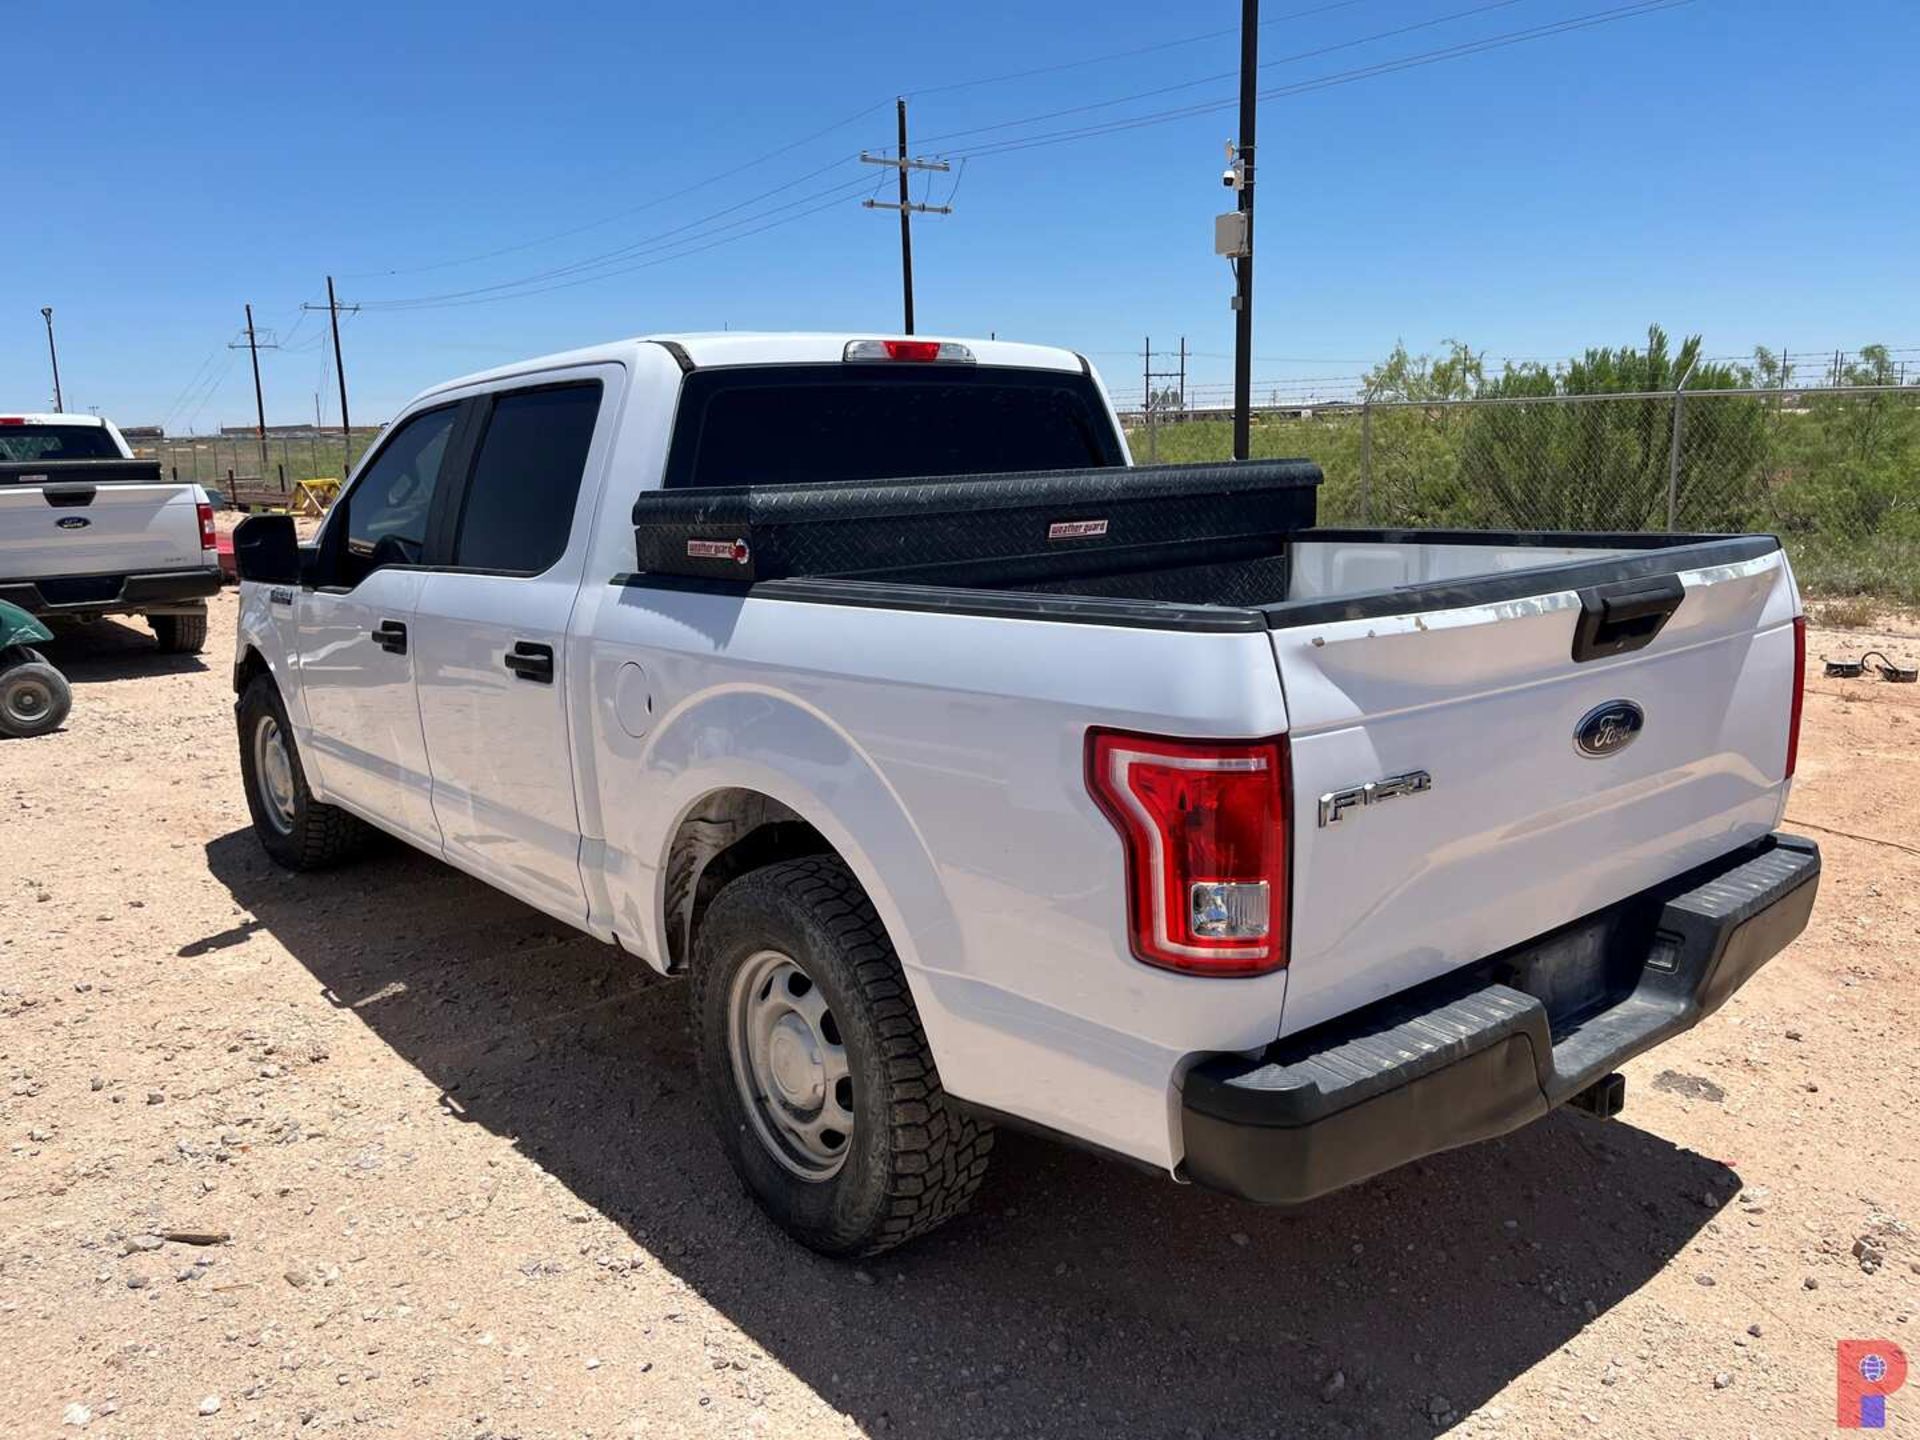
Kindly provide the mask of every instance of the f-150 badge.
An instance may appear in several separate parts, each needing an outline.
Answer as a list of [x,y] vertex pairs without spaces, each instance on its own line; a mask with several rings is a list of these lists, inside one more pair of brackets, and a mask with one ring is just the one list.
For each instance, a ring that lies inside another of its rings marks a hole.
[[1432,781],[1429,771],[1415,770],[1361,785],[1323,794],[1318,802],[1318,825],[1324,827],[1340,822],[1345,812],[1352,809],[1372,806],[1393,797],[1425,793],[1431,789]]

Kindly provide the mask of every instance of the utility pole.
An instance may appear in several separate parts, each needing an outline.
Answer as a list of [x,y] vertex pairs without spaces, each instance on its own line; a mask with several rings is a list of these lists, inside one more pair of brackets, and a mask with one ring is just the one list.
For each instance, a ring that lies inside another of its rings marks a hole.
[[1157,448],[1153,418],[1153,383],[1151,339],[1150,335],[1143,338],[1143,419],[1148,439],[1148,460],[1150,464],[1157,462]]
[[64,413],[64,408],[62,391],[58,368],[53,322],[53,309],[50,305],[40,309],[47,328],[54,392],[53,396],[55,413]]
[[1236,291],[1234,302],[1236,325],[1234,393],[1235,403],[1233,450],[1235,460],[1248,459],[1250,447],[1251,370],[1253,334],[1253,271],[1256,95],[1258,72],[1258,0],[1242,0],[1240,89],[1239,94],[1239,138],[1236,149],[1241,181],[1238,192],[1238,212],[1244,217],[1243,252],[1235,263]]
[[863,201],[863,208],[899,211],[901,240],[904,334],[915,334],[910,217],[912,213],[952,214],[952,206],[911,203],[909,199],[909,171],[948,171],[951,167],[947,162],[908,158],[908,149],[906,100],[902,97],[897,99],[898,141],[897,156],[873,155],[863,151],[860,158],[863,163],[891,166],[898,170],[898,203],[892,204],[869,199]]
[[339,314],[343,310],[356,314],[360,307],[356,305],[342,305],[336,299],[333,276],[327,276],[327,303],[324,307],[303,303],[302,310],[326,309],[330,316],[335,372],[338,381],[343,442],[343,463],[340,477],[343,483],[350,475],[352,459],[352,442],[345,374],[340,341]]
[[1159,409],[1154,383],[1159,380],[1178,380],[1179,407],[1184,413],[1184,398],[1186,343],[1184,335],[1179,343],[1180,366],[1178,370],[1156,371],[1152,368],[1156,351],[1152,350],[1150,337],[1145,337],[1143,352],[1143,419],[1148,439],[1148,463],[1157,463],[1157,443],[1155,431],[1155,414]]
[[[263,392],[257,351],[263,346],[257,337],[250,302],[245,306],[246,326],[246,347],[250,353],[256,397],[257,437],[260,455],[260,480],[264,484],[269,463],[264,415]],[[276,343],[270,340],[265,343],[265,348],[278,348]],[[241,348],[237,342],[227,348],[234,349]]]

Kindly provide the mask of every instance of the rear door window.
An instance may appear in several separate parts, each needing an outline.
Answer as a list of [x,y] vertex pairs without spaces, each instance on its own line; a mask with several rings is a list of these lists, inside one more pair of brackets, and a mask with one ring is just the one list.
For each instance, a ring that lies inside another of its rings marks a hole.
[[1086,374],[959,365],[839,364],[697,369],[685,378],[664,480],[669,488],[937,477],[1119,465],[1122,451],[1098,389]]
[[593,381],[503,393],[494,397],[467,484],[454,545],[453,563],[457,568],[527,575],[542,573],[557,562],[566,549],[602,396],[601,382]]

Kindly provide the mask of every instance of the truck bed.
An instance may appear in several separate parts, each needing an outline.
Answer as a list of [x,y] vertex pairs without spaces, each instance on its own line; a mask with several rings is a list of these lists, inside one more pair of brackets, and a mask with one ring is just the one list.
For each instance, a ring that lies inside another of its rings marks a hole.
[[1705,563],[1731,563],[1779,549],[1772,537],[1657,533],[1494,532],[1317,527],[1314,500],[1322,472],[1308,460],[1279,460],[1236,464],[1103,468],[846,484],[785,485],[645,491],[633,507],[641,583],[705,582],[713,587],[832,603],[1207,630],[1247,630],[1500,601],[1559,587],[1619,582]]
[[[1057,623],[1266,636],[1264,681],[1283,693],[1293,787],[1291,958],[1281,1034],[1291,1034],[1587,915],[1771,833],[1782,809],[1798,637],[1791,573],[1773,536],[1516,533],[1318,528],[1311,522],[1318,469],[1299,461],[839,486],[778,486],[643,494],[635,506],[641,586],[686,585],[772,600]],[[1639,719],[1619,754],[1581,750],[1582,727],[1621,704]],[[1420,786],[1374,804],[1377,786],[1412,774]]]

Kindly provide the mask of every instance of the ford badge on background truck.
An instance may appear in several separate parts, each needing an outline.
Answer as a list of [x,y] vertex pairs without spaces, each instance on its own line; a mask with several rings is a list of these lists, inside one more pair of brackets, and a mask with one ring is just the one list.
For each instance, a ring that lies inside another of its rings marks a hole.
[[1111,404],[1081,356],[1006,342],[729,333],[632,340],[510,366],[432,388],[402,411],[305,548],[285,516],[251,518],[235,538],[243,593],[235,682],[245,796],[266,850],[295,869],[341,861],[374,825],[667,972],[687,973],[703,1083],[726,1154],[763,1207],[802,1242],[837,1255],[884,1250],[953,1215],[981,1182],[995,1122],[1021,1123],[1259,1202],[1300,1203],[1424,1155],[1509,1131],[1565,1102],[1608,1115],[1621,1104],[1619,1065],[1715,1009],[1805,926],[1821,864],[1814,844],[1778,833],[1797,751],[1805,630],[1788,562],[1773,537],[1389,531],[1315,527],[1316,468],[1302,461],[1132,468]]
[[213,508],[205,491],[195,484],[164,481],[159,462],[136,460],[116,426],[96,415],[52,414],[0,415],[0,597],[43,619],[92,620],[115,614],[138,614],[148,621],[164,653],[198,653],[204,646],[207,627],[206,598],[221,588]]

